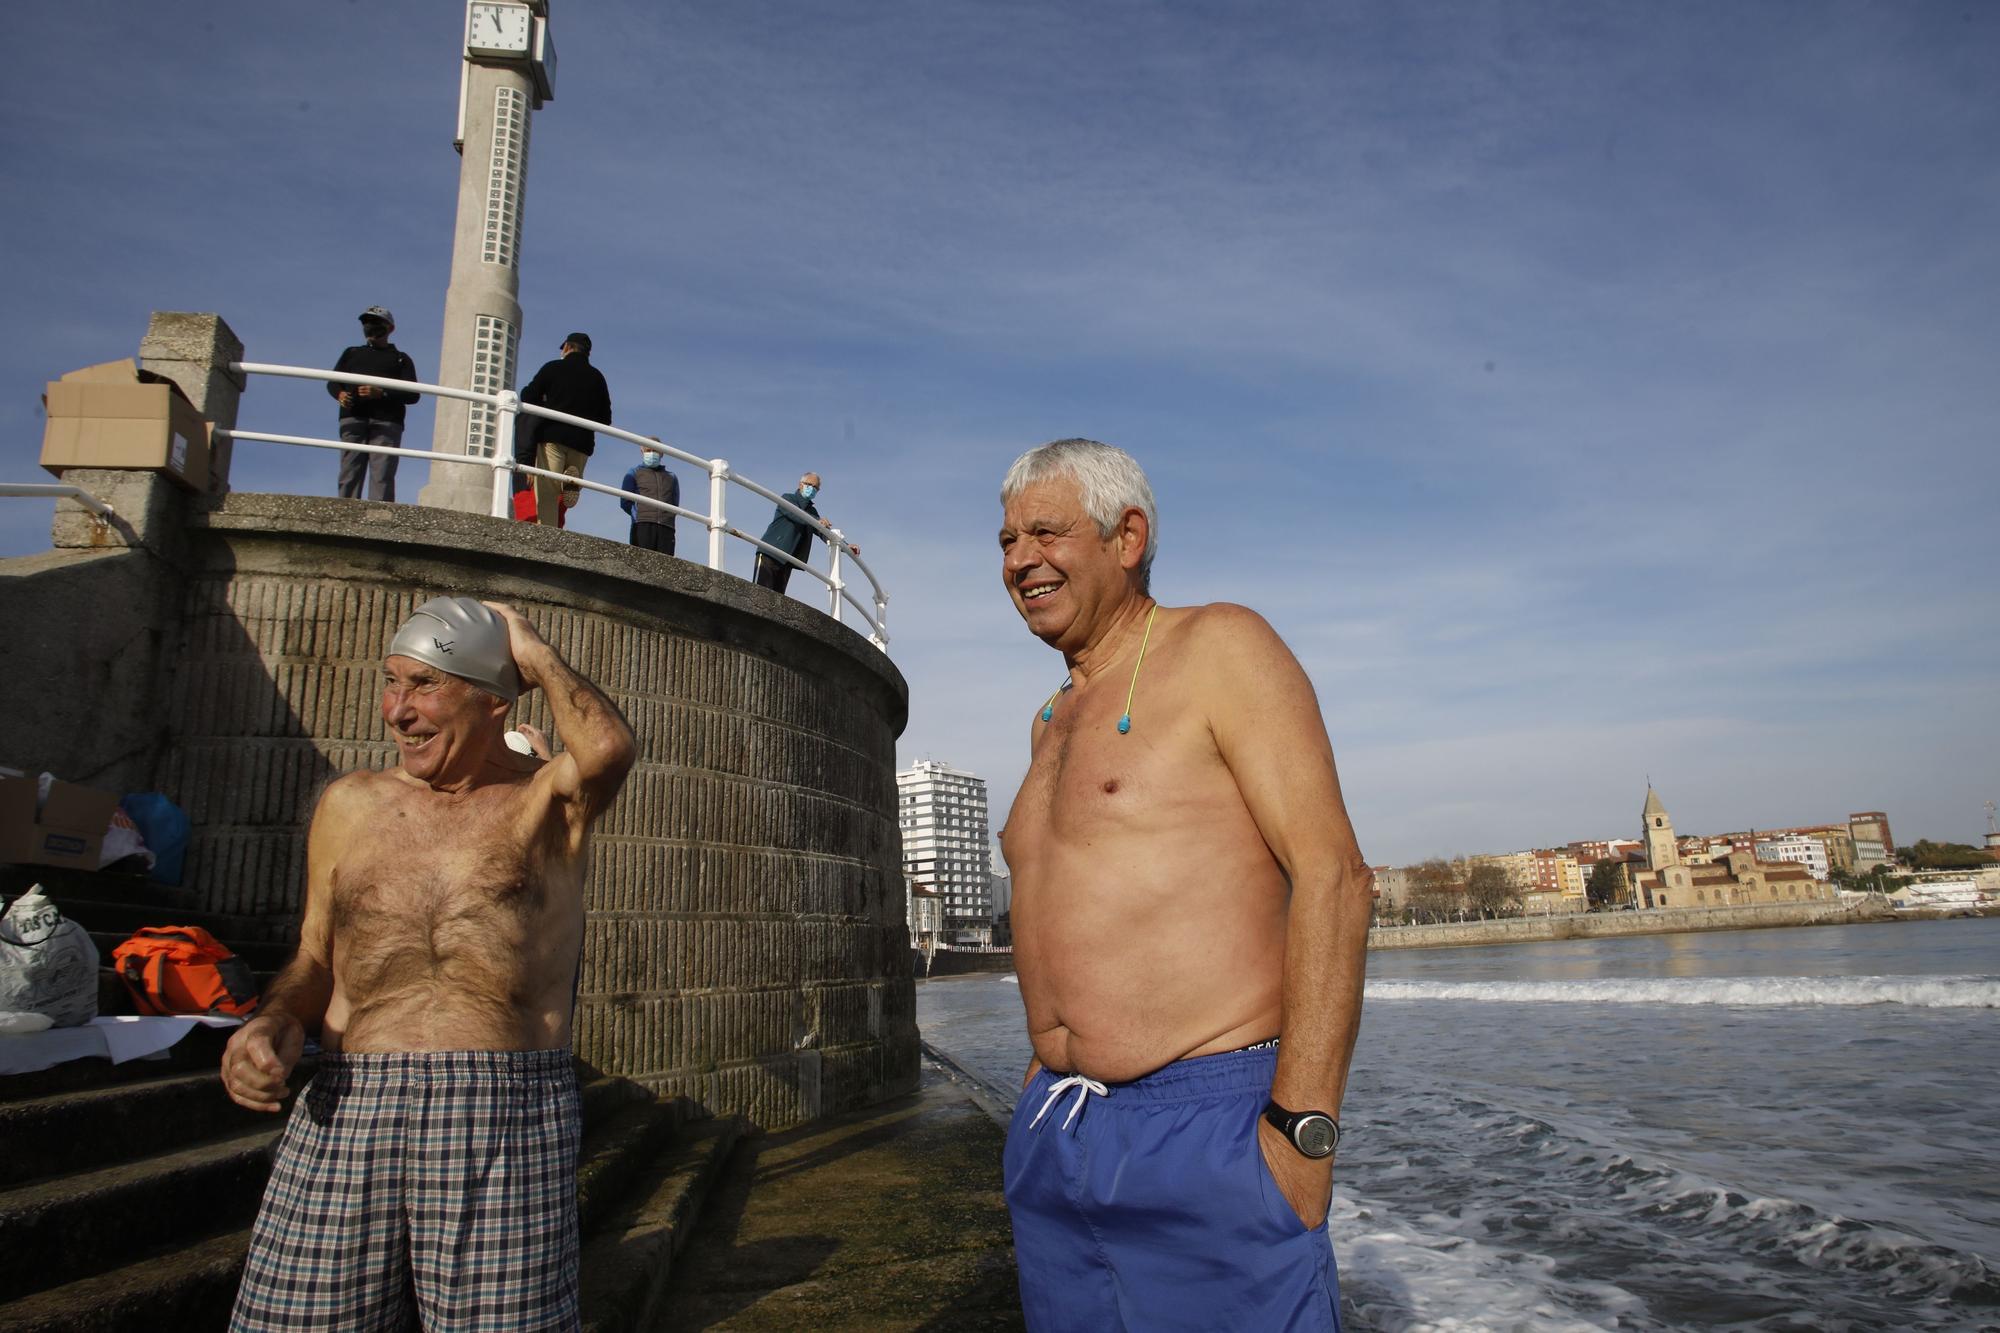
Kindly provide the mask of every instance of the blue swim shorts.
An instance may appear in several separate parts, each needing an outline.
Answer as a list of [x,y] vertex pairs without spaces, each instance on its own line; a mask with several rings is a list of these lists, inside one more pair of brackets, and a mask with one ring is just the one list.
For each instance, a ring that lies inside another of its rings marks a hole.
[[1337,1273],[1325,1222],[1307,1229],[1281,1193],[1263,1160],[1256,1129],[1272,1083],[1278,1051],[1270,1046],[1182,1060],[1128,1084],[1090,1083],[1044,1069],[1036,1073],[1016,1104],[1004,1152],[1005,1193],[1011,1214],[1024,1313],[1032,1330],[1307,1330],[1338,1333]]

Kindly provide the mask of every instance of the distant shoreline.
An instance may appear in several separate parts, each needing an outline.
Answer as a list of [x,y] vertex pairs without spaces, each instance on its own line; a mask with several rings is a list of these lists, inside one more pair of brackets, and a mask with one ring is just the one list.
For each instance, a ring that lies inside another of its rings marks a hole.
[[1497,919],[1484,921],[1372,928],[1369,933],[1369,950],[1447,948],[1731,930],[1787,928],[1816,925],[1849,925],[1937,918],[1951,913],[1903,913],[1882,904],[1816,901],[1723,907],[1675,908]]
[[[1523,917],[1431,925],[1372,928],[1369,933],[1368,950],[1438,949],[1720,931],[1911,922],[1969,916],[1992,917],[2000,913],[1947,910],[1898,911],[1878,903],[1811,902]],[[944,951],[935,956],[941,961],[927,977],[920,954],[915,956],[916,981],[945,980],[960,976],[1012,973],[1012,951]]]

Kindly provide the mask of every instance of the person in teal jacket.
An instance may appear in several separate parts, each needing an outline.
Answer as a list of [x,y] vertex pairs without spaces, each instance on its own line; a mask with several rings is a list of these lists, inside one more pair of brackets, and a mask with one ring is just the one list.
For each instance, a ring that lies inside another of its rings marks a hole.
[[[803,523],[781,506],[776,509],[773,519],[761,538],[764,544],[789,553],[796,559],[804,560],[810,550],[812,538],[818,534],[817,530]],[[756,556],[755,582],[780,594],[785,592],[793,566],[759,549]],[[802,476],[798,490],[782,497],[785,501],[817,519],[820,515],[813,502],[820,486],[818,473],[808,472]]]

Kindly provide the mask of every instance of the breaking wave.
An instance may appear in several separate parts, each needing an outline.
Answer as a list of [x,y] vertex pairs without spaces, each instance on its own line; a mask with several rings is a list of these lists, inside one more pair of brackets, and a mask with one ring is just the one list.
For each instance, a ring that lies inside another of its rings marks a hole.
[[1523,1003],[1579,1003],[1769,1007],[1902,1005],[1925,1008],[1972,1009],[2000,1008],[2000,976],[1985,975],[1919,976],[1647,978],[1639,979],[1606,978],[1554,981],[1478,981],[1452,982],[1369,980],[1366,991],[1368,1000],[1464,1000]]

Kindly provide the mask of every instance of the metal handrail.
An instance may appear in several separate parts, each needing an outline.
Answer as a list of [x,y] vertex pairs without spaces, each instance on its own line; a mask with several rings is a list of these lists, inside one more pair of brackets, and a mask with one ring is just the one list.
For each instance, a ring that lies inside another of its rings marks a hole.
[[[373,445],[248,430],[216,428],[214,437],[415,458],[490,468],[493,474],[492,517],[505,519],[511,515],[511,474],[536,476],[638,502],[702,524],[708,531],[707,567],[723,572],[723,537],[734,536],[764,554],[812,576],[828,587],[828,615],[840,622],[843,602],[855,609],[870,628],[870,641],[887,651],[887,595],[872,568],[864,562],[842,532],[785,500],[784,496],[732,471],[726,460],[708,458],[625,429],[522,401],[515,391],[485,392],[394,378],[267,363],[231,362],[228,368],[235,373],[374,387],[485,404],[497,412],[496,441],[511,441],[516,417],[522,413],[576,426],[673,457],[709,474],[710,507],[707,513],[661,502],[615,487],[515,462],[511,447],[498,447],[492,456]],[[825,573],[727,522],[726,495],[731,482],[771,502],[826,541],[830,565]],[[872,608],[850,591],[844,568],[850,563],[862,572],[872,593]]]
[[100,520],[108,520],[115,515],[114,508],[81,486],[65,483],[0,483],[0,496],[63,498],[74,498]]

